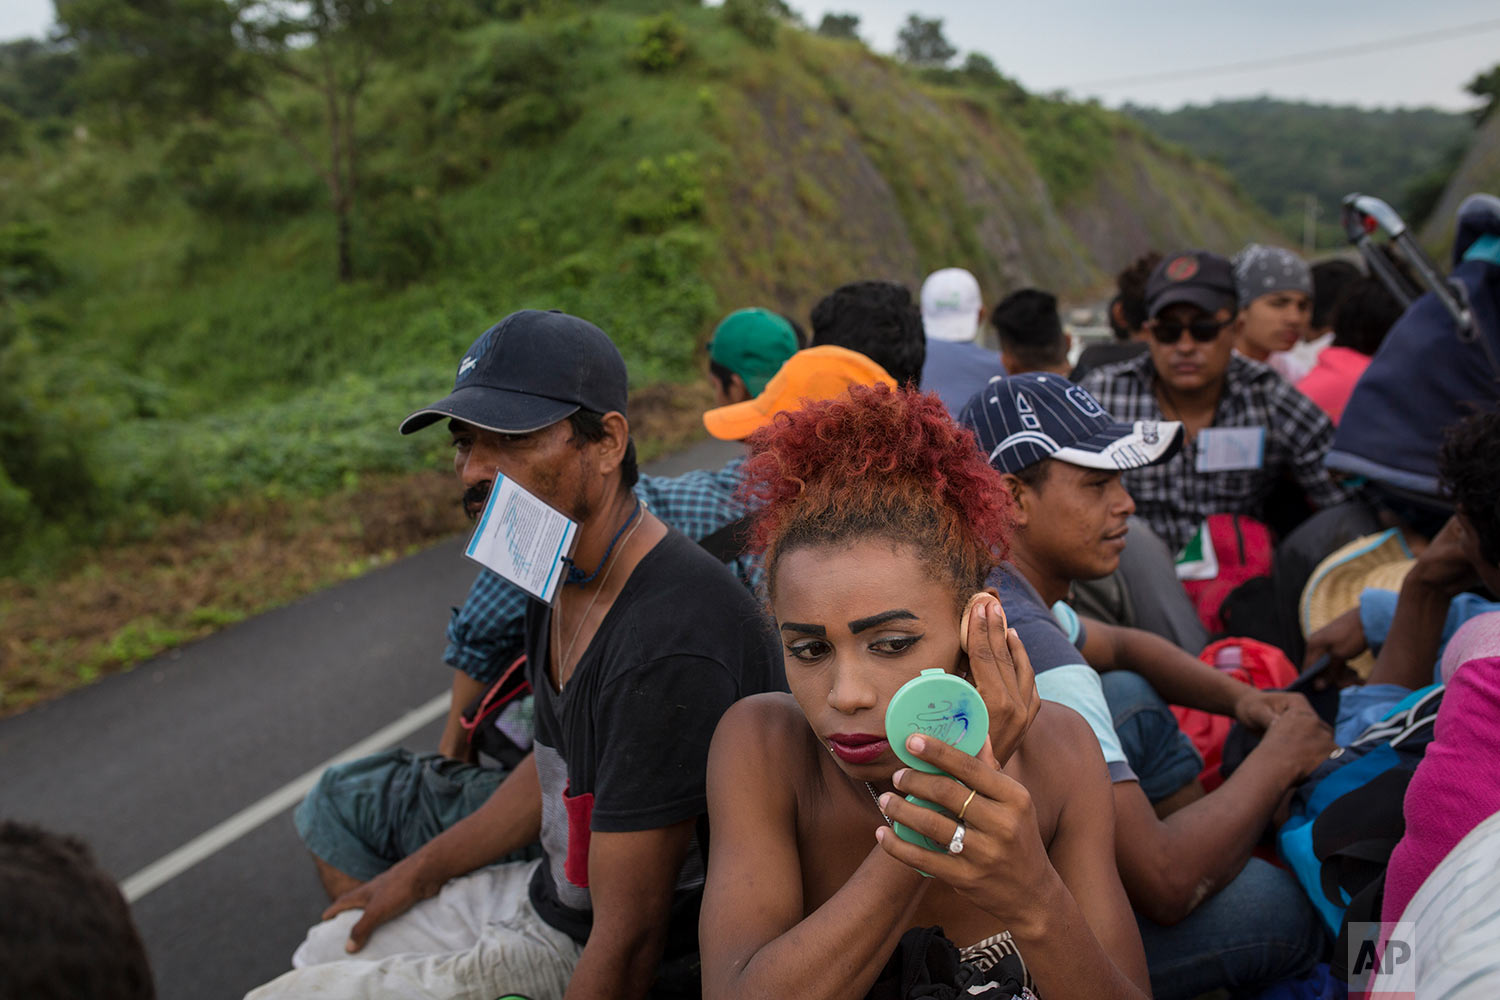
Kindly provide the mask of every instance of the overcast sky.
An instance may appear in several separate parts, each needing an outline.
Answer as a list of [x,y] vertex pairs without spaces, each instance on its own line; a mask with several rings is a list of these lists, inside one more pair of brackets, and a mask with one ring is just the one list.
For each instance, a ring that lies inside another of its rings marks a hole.
[[[1076,97],[1097,97],[1112,107],[1124,102],[1169,108],[1221,99],[1261,95],[1368,107],[1435,106],[1456,111],[1474,106],[1462,87],[1478,73],[1500,62],[1500,5],[1491,0],[1436,0],[1422,5],[1406,0],[1261,0],[1257,3],[1173,2],[1128,3],[1117,0],[854,0],[843,2],[789,0],[815,26],[827,10],[859,14],[861,36],[878,51],[892,52],[898,28],[910,12],[943,19],[946,37],[962,51],[980,50],[1030,91],[1068,90]],[[41,35],[53,21],[51,0],[0,0],[0,39]],[[1215,68],[1321,53],[1294,64],[1207,72]],[[1376,49],[1352,55],[1328,51],[1360,47]],[[1143,79],[1171,74],[1171,79]]]

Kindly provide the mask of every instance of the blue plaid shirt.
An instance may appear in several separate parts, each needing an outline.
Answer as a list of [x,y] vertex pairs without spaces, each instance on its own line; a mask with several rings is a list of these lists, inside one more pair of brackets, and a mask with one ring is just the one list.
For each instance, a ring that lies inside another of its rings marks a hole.
[[[444,654],[445,662],[480,682],[489,683],[523,652],[526,593],[489,570],[481,568],[462,607],[454,609],[447,630],[448,644]],[[744,456],[733,459],[717,471],[696,471],[673,477],[641,475],[634,492],[655,515],[696,542],[746,515],[747,509],[737,496]],[[743,554],[728,564],[753,595],[759,596],[763,572],[759,558]]]

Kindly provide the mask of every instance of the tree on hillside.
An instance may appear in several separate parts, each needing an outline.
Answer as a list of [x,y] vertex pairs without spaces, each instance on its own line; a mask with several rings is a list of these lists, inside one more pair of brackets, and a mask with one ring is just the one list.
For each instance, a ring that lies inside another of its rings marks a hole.
[[783,22],[799,26],[805,25],[801,14],[792,8],[783,0],[725,0],[720,8],[721,16],[734,28],[759,47],[770,48],[775,44],[778,27]]
[[65,330],[64,320],[44,308],[32,308],[35,302],[64,284],[63,270],[51,253],[48,232],[41,226],[13,223],[0,227],[0,541],[0,573],[11,572],[25,562],[27,547],[37,544],[48,533],[56,534],[64,523],[75,524],[98,512],[94,468],[88,452],[91,429],[73,391],[78,384],[71,357],[66,365],[57,364],[57,352],[46,350],[44,333],[55,337]]
[[53,116],[62,117],[71,113],[77,103],[69,85],[77,71],[77,55],[54,43],[33,39],[22,39],[0,44],[0,102],[12,108],[23,117],[35,119]]
[[978,51],[971,51],[965,58],[960,68],[962,74],[978,81],[998,81],[1004,79],[998,68],[990,58]]
[[898,33],[897,55],[902,60],[916,67],[944,67],[959,51],[944,37],[942,29],[943,22],[941,18],[926,19],[913,12]]
[[1500,100],[1500,63],[1485,73],[1479,74],[1466,85],[1466,91],[1472,95],[1484,100],[1485,104],[1473,112],[1477,123],[1482,123],[1488,118]]
[[817,29],[817,33],[822,36],[854,40],[858,40],[859,15],[850,13],[837,14],[833,13],[825,13]]
[[798,26],[805,26],[805,20],[800,12],[793,8],[783,0],[767,0],[767,5],[779,19]]
[[[111,103],[162,125],[186,118],[218,120],[239,114],[246,104],[255,108],[261,121],[321,177],[328,190],[337,231],[337,275],[342,282],[353,278],[350,226],[358,174],[357,110],[374,57],[387,52],[402,37],[393,0],[175,0],[56,0],[59,23],[79,51],[85,92],[96,100]],[[315,115],[322,135],[320,152],[276,97],[278,85],[287,82],[317,97]]]

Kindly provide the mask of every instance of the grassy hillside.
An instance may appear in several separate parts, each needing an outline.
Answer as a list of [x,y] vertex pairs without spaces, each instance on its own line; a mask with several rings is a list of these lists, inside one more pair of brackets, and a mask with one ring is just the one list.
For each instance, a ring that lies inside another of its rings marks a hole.
[[1414,222],[1427,215],[1469,140],[1472,129],[1470,116],[1428,109],[1386,111],[1299,103],[1262,98],[1187,107],[1171,112],[1129,107],[1128,112],[1159,135],[1225,167],[1246,194],[1275,219],[1287,238],[1301,239],[1307,195],[1315,196],[1320,212],[1319,245],[1342,245],[1337,223],[1342,196],[1355,191],[1381,196]]
[[[250,103],[156,126],[99,97],[3,107],[27,73],[0,74],[0,403],[0,574],[26,586],[0,590],[0,616],[27,599],[46,612],[45,582],[65,573],[99,576],[109,551],[150,540],[169,524],[173,536],[331,496],[337,510],[369,483],[443,465],[443,435],[398,436],[399,418],[449,385],[455,359],[485,327],[517,307],[561,308],[596,320],[622,346],[645,419],[660,419],[664,435],[694,421],[702,394],[668,389],[700,380],[702,343],[723,312],[754,303],[802,316],[823,293],[844,280],[881,276],[916,286],[929,270],[958,263],[975,271],[991,301],[1025,282],[1083,296],[1144,248],[1193,243],[1227,251],[1270,232],[1265,218],[1241,200],[1227,177],[1115,113],[1033,97],[995,73],[918,73],[851,42],[822,38],[784,24],[768,39],[731,22],[724,9],[645,0],[581,6],[557,2],[477,5],[457,28],[437,26],[400,56],[376,62],[358,107],[360,164],[352,234],[356,280],[338,283],[329,192]],[[316,97],[286,88],[268,96],[310,148],[322,149]],[[36,644],[12,632],[0,649],[17,657]],[[338,531],[358,536],[358,515]]]
[[1162,145],[1129,120],[1092,106],[1063,104],[1025,95],[1003,78],[944,73],[920,77],[859,45],[784,30],[776,51],[744,51],[735,71],[714,92],[711,128],[727,147],[733,170],[711,185],[707,215],[719,251],[711,279],[725,304],[769,299],[779,308],[802,314],[835,283],[875,275],[916,284],[931,269],[960,263],[975,272],[991,301],[1022,284],[1039,284],[1069,296],[1092,290],[1133,256],[1150,246],[1187,242],[1230,248],[1268,227],[1237,198],[1224,174]]
[[[927,270],[956,263],[972,268],[993,298],[1024,282],[1080,294],[1147,246],[1189,241],[1229,249],[1266,229],[1221,174],[1157,143],[1135,124],[1096,108],[1032,99],[998,76],[930,82],[855,43],[828,40],[782,26],[772,47],[755,46],[711,8],[675,7],[666,16],[623,3],[436,34],[418,62],[381,64],[362,106],[363,162],[353,241],[359,280],[333,281],[333,229],[320,182],[248,110],[155,132],[83,110],[53,142],[35,134],[4,162],[2,225],[9,241],[57,263],[57,280],[12,307],[44,399],[62,407],[89,474],[90,522],[60,523],[42,503],[10,529],[38,554],[81,535],[93,541],[141,535],[161,513],[200,511],[249,492],[326,492],[364,471],[417,469],[433,459],[434,441],[391,434],[398,416],[445,384],[454,358],[490,322],[518,306],[558,307],[598,320],[622,346],[637,385],[695,378],[699,345],[721,312],[753,302],[799,314],[840,281],[877,275],[916,284]],[[641,64],[642,42],[665,31],[677,42],[677,62],[651,72]],[[288,92],[278,100],[292,120],[311,120],[310,98]]]

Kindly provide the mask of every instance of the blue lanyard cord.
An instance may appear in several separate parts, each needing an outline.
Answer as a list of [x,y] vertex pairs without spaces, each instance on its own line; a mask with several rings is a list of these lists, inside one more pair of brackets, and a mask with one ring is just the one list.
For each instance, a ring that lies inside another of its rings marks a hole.
[[613,549],[623,534],[639,515],[642,508],[641,500],[637,499],[636,505],[631,515],[620,527],[610,542],[599,564],[592,573],[585,574],[574,562],[570,557],[563,557],[563,561],[569,566],[564,583],[581,586],[586,585],[595,579],[608,561]]

